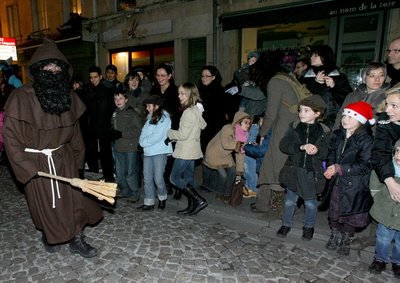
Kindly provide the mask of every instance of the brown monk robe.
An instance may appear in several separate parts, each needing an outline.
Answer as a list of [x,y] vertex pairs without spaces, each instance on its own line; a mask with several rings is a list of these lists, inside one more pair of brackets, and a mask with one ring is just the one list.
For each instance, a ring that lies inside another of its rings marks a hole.
[[69,242],[71,252],[80,254],[85,257],[92,257],[97,255],[97,250],[84,241],[83,230],[86,224],[95,224],[103,218],[102,211],[98,204],[80,191],[63,182],[57,182],[47,178],[37,176],[38,171],[46,172],[69,178],[79,177],[79,170],[84,166],[84,145],[78,120],[86,108],[75,93],[69,90],[69,81],[72,74],[72,69],[67,60],[53,41],[45,39],[43,46],[39,47],[34,54],[28,67],[32,82],[14,91],[9,98],[5,107],[5,121],[3,133],[5,142],[6,151],[17,180],[25,185],[25,192],[28,205],[33,221],[37,229],[43,232],[43,242],[47,251],[52,252],[57,251],[59,247],[54,245]]

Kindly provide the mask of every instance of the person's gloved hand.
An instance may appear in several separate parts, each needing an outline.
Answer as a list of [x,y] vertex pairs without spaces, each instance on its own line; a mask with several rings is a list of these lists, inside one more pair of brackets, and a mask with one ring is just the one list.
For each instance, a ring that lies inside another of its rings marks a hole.
[[111,129],[110,133],[110,137],[112,141],[114,141],[121,138],[122,136],[122,132],[114,129]]
[[164,141],[165,145],[168,145],[171,141],[171,139],[167,137]]
[[230,94],[233,95],[234,95],[240,92],[239,88],[238,86],[234,86],[232,87],[231,87],[226,90],[225,91],[225,92]]

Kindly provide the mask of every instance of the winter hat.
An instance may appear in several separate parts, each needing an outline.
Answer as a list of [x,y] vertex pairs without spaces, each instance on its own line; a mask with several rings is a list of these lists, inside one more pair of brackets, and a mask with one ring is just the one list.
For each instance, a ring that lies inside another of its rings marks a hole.
[[117,73],[117,67],[115,65],[111,64],[109,65],[107,65],[106,68],[106,72],[109,70],[111,70],[115,72],[116,75]]
[[360,123],[364,124],[368,121],[372,126],[375,122],[372,106],[368,103],[361,101],[358,102],[349,104],[344,108],[342,116],[343,115],[347,115],[354,118],[360,122]]
[[160,106],[163,105],[164,100],[163,99],[163,98],[158,95],[150,95],[150,96],[146,98],[143,102],[143,104],[152,104]]
[[253,57],[254,57],[258,60],[260,57],[260,53],[256,51],[252,51],[247,54],[247,59],[249,59]]
[[301,105],[304,106],[309,107],[315,112],[320,112],[322,117],[326,109],[326,104],[325,102],[320,95],[312,95],[310,96],[305,98],[300,101],[299,106]]

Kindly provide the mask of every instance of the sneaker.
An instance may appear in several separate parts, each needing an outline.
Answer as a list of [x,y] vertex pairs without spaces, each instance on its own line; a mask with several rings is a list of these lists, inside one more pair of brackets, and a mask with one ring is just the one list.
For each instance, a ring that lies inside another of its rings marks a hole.
[[374,259],[372,263],[371,264],[368,269],[370,273],[379,274],[386,269],[386,263],[378,260]]
[[291,229],[291,227],[285,226],[283,224],[277,232],[277,236],[282,238],[286,237],[286,236]]
[[244,187],[243,190],[243,198],[255,198],[257,196],[257,192],[254,191],[246,187]]
[[302,239],[308,241],[312,239],[313,237],[314,232],[314,228],[312,226],[311,228],[303,227],[303,232]]

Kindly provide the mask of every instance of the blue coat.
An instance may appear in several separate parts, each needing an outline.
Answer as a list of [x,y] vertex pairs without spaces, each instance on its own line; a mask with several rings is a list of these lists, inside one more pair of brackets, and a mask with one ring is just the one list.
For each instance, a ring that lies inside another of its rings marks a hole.
[[139,144],[143,147],[144,156],[152,156],[162,154],[168,154],[168,155],[172,154],[172,147],[171,143],[165,145],[164,141],[167,137],[167,133],[171,126],[171,120],[168,112],[164,111],[161,120],[156,124],[150,124],[150,120],[151,116],[148,114],[147,120],[144,126],[143,126],[139,140]]

